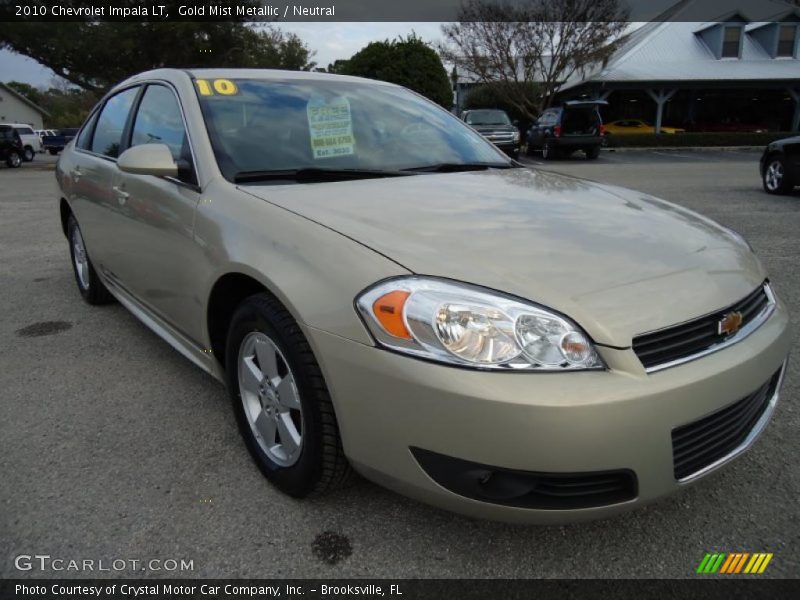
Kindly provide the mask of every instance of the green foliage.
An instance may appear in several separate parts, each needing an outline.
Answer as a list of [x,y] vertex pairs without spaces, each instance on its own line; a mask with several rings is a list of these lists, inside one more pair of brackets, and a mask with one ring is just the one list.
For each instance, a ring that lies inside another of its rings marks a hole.
[[[312,53],[298,37],[270,27],[256,27],[240,21],[200,22],[177,21],[129,22],[40,22],[33,19],[26,22],[0,22],[0,46],[32,58],[54,71],[57,75],[86,90],[103,92],[116,83],[138,72],[161,67],[189,68],[194,67],[225,67],[280,68],[296,70],[310,69]],[[169,14],[177,14],[178,2],[165,1]],[[253,1],[240,2],[222,0],[216,4],[261,4]],[[64,1],[59,5],[67,7],[81,3]],[[115,4],[140,4],[128,1]]]
[[[504,110],[512,120],[523,122],[530,121],[528,117],[519,107],[518,103],[512,103],[508,98],[523,95],[530,99],[531,104],[539,103],[540,89],[536,83],[532,82],[506,83],[498,82],[481,85],[470,90],[464,101],[464,109],[496,108]],[[509,86],[518,88],[512,91],[506,90]]]
[[47,111],[50,115],[45,117],[44,124],[46,128],[60,129],[80,126],[99,99],[95,93],[75,88],[65,87],[52,87],[46,90],[41,90],[25,83],[12,81],[5,84],[10,87]]
[[608,134],[607,139],[609,147],[702,147],[753,146],[765,146],[773,141],[796,135],[796,133],[774,132],[749,133],[745,132],[688,132],[673,134]]
[[437,53],[416,35],[412,34],[406,38],[401,38],[391,41],[373,42],[369,44],[346,61],[337,61],[332,66],[337,73],[385,81],[404,86],[415,91],[446,108],[451,108],[453,101],[452,87],[446,71]]
[[343,74],[349,62],[350,61],[342,59],[338,59],[333,62],[329,64],[326,70],[327,73],[338,74]]

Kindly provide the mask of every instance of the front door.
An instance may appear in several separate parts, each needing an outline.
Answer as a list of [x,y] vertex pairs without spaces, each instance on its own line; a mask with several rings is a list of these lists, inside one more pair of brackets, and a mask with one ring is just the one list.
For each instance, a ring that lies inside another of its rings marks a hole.
[[144,144],[166,144],[181,168],[178,179],[124,173],[117,168],[113,177],[113,189],[125,221],[124,231],[117,241],[122,258],[114,271],[122,285],[141,302],[192,341],[197,342],[201,337],[203,318],[201,309],[205,302],[200,293],[198,270],[204,259],[202,247],[195,243],[193,233],[195,210],[200,198],[190,145],[178,99],[172,88],[161,84],[150,84],[145,89],[131,124],[129,147]]

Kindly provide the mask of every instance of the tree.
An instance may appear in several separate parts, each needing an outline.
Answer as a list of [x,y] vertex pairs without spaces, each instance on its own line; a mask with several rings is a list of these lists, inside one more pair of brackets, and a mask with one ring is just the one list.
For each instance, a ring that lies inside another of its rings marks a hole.
[[47,111],[49,115],[45,120],[45,125],[49,128],[60,128],[77,127],[85,120],[93,106],[98,102],[99,96],[92,92],[86,91],[67,84],[62,80],[52,82],[50,89],[38,89],[28,84],[14,81],[8,82],[6,84]]
[[27,83],[15,81],[9,81],[4,84],[21,95],[32,101],[32,102],[40,106],[41,102],[42,91]]
[[[521,112],[517,106],[509,102],[500,85],[495,83],[486,83],[471,89],[467,94],[464,103],[464,110],[487,108],[497,108],[505,111],[512,120],[516,120],[526,124],[531,120],[528,114]],[[525,95],[533,100],[538,99],[541,93],[537,84],[528,82],[517,84],[520,88],[515,94]]]
[[437,52],[413,33],[406,38],[401,38],[391,41],[373,42],[369,44],[346,61],[336,61],[332,66],[334,71],[341,74],[358,76],[390,82],[407,87],[415,91],[446,108],[451,108],[453,99],[451,83]]
[[[282,68],[297,70],[310,69],[312,53],[296,35],[285,33],[271,26],[259,28],[241,21],[198,22],[176,21],[99,22],[95,21],[61,22],[40,22],[32,18],[26,22],[0,22],[0,46],[30,57],[52,70],[60,77],[86,90],[101,93],[116,83],[138,72],[161,67],[187,68],[208,66],[221,67]],[[178,2],[163,2],[170,14],[177,14]],[[257,1],[236,2],[220,0],[219,5],[249,4],[260,5]],[[64,1],[59,4],[64,7],[82,3]],[[116,4],[140,4],[130,0]]]
[[[503,4],[493,0],[469,0],[461,7],[457,22],[441,26],[445,41],[440,47],[440,52],[445,60],[454,64],[480,82],[495,84],[495,89],[520,112],[532,118],[549,105],[557,88],[577,72],[607,59],[618,47],[621,35],[626,25],[627,11],[620,8],[618,0],[523,0],[514,4]],[[537,83],[542,94],[530,97],[524,84]]]

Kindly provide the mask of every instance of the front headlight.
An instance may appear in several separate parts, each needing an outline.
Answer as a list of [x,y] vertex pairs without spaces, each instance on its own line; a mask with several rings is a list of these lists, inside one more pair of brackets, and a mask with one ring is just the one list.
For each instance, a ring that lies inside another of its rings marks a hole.
[[383,282],[367,290],[356,299],[356,305],[369,329],[379,344],[397,351],[446,363],[489,369],[541,370],[554,371],[601,369],[605,367],[588,336],[575,324],[553,311],[471,285],[424,277],[404,277]]
[[514,131],[513,134],[513,138],[514,142],[519,142],[520,140],[520,135],[519,131]]

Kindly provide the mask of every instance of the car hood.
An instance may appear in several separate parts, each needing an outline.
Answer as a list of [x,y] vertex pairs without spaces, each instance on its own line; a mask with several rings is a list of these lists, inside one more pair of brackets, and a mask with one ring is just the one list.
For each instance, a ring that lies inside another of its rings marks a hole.
[[627,348],[635,335],[682,322],[728,306],[746,296],[764,280],[765,272],[742,238],[710,220],[674,204],[641,193],[546,172],[519,168],[513,169],[315,184],[248,186],[241,189],[334,230],[382,254],[415,273],[460,280],[512,294],[560,311],[577,321],[598,343]]
[[512,132],[516,130],[515,126],[504,124],[499,125],[472,125],[473,128],[480,133],[501,132]]

